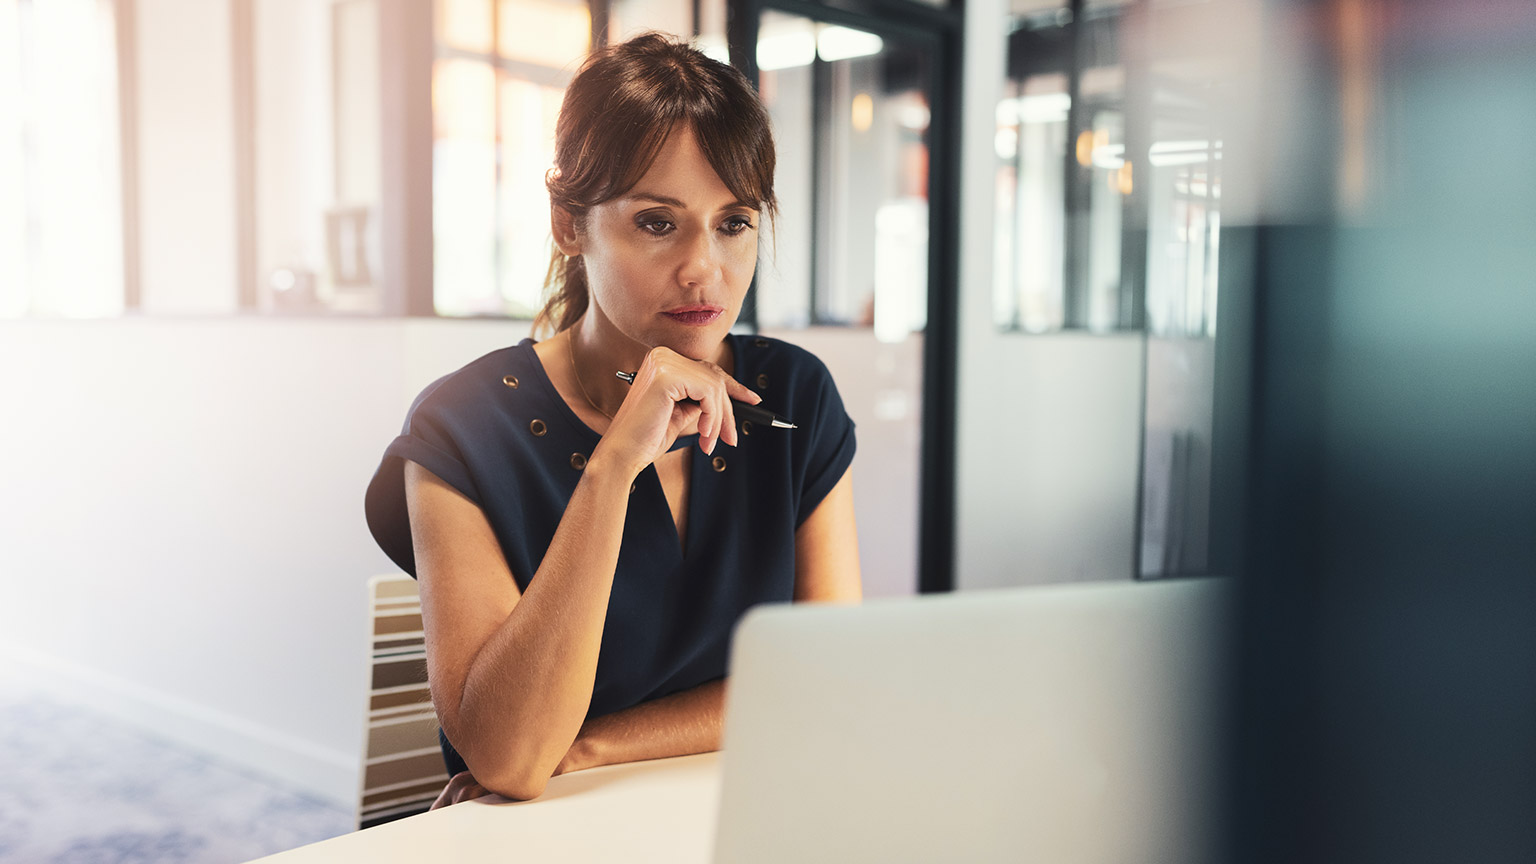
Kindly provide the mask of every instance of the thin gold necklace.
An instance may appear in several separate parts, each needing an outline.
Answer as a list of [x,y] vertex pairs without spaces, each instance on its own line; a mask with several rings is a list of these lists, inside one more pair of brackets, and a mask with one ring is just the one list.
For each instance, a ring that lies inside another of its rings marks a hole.
[[574,354],[574,334],[568,333],[568,354],[572,367],[573,373],[582,396],[590,406],[604,416],[611,422],[615,417],[597,405],[587,392],[584,386]]

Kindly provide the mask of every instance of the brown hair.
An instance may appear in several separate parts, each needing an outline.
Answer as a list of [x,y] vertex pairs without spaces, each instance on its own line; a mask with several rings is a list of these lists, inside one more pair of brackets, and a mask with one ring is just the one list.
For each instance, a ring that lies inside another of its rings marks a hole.
[[[588,208],[621,196],[636,185],[652,165],[673,128],[682,123],[690,126],[703,154],[728,189],[742,202],[756,202],[770,218],[776,211],[773,183],[775,154],[768,114],[747,79],[737,70],[658,33],[648,33],[591,55],[567,88],[556,128],[555,164],[545,177],[553,206],[569,210],[579,231]],[[555,333],[571,327],[588,307],[587,277],[580,256],[568,257],[555,247],[545,285],[546,302],[533,324],[535,334],[553,327]]]

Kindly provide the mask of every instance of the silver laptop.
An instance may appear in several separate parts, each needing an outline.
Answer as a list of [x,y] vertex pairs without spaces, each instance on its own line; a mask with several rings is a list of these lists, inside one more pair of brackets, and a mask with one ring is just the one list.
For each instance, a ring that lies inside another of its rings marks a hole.
[[743,618],[733,643],[722,759],[723,777],[714,856],[717,864],[895,862],[1195,862],[1207,860],[1218,725],[1220,666],[1228,588],[1215,579],[1049,586],[872,601],[861,607],[805,606],[762,607]]

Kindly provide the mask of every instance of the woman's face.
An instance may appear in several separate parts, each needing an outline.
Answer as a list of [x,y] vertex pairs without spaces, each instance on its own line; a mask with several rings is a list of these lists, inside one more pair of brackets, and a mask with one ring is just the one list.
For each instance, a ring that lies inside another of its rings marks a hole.
[[647,173],[622,197],[589,208],[584,229],[572,235],[587,272],[591,308],[622,335],[648,348],[662,345],[694,359],[717,360],[722,340],[737,319],[757,261],[759,213],[754,203],[737,200],[704,157],[689,126],[673,129]]

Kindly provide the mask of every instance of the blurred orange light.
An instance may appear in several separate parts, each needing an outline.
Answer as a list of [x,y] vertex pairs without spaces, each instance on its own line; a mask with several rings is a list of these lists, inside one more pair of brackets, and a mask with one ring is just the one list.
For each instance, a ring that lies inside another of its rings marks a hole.
[[1075,152],[1076,158],[1080,165],[1087,167],[1091,165],[1095,134],[1089,130],[1083,130],[1076,139]]
[[870,94],[860,92],[853,97],[851,107],[851,124],[855,130],[862,133],[867,131],[871,128],[873,120],[873,103]]

